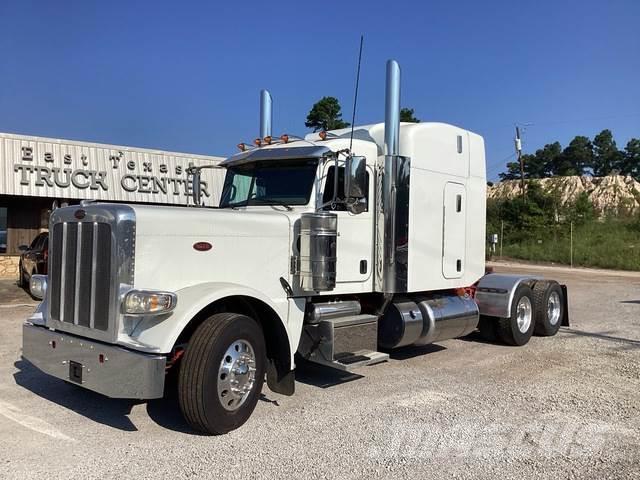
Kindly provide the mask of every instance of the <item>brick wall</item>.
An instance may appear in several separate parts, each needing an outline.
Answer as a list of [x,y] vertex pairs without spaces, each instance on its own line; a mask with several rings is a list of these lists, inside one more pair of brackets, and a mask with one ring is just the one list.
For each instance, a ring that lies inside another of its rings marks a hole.
[[18,279],[18,274],[19,256],[0,255],[0,279]]

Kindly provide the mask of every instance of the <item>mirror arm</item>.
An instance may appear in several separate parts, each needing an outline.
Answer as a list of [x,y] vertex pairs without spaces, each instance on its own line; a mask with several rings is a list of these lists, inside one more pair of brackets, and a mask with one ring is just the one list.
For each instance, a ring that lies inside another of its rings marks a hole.
[[201,179],[200,173],[202,169],[221,169],[225,168],[218,165],[203,165],[201,166],[193,166],[188,169],[188,174],[192,175],[192,180],[191,184],[192,188],[192,197],[195,206],[201,206],[201,189],[200,185]]

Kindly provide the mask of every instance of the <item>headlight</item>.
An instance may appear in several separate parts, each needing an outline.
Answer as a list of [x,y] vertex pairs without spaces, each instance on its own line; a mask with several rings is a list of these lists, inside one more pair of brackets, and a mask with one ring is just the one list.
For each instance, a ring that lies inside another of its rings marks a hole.
[[166,292],[139,290],[132,290],[126,294],[124,301],[124,313],[129,314],[156,314],[169,312],[174,309],[177,303],[177,297],[174,293]]
[[41,300],[45,297],[47,288],[47,275],[32,275],[30,281],[30,291],[31,295],[37,299]]

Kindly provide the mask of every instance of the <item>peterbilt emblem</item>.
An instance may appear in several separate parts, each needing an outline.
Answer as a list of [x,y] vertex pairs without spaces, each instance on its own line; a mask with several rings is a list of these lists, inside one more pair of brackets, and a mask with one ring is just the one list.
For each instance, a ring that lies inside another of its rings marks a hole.
[[212,244],[208,242],[197,242],[193,244],[193,248],[198,251],[207,251],[211,249],[212,249]]
[[75,218],[80,220],[84,218],[86,214],[85,210],[80,209],[75,211],[74,216]]

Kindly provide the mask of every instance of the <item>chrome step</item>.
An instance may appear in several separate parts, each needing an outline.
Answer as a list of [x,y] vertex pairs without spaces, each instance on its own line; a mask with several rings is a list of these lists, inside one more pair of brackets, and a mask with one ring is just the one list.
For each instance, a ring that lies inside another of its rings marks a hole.
[[386,361],[389,359],[389,355],[382,352],[367,350],[361,350],[349,355],[343,356],[336,360],[332,361],[328,361],[322,357],[309,358],[309,360],[315,363],[340,370],[349,372],[353,372],[362,367],[372,365]]
[[374,315],[360,314],[327,319],[315,324],[308,324],[304,326],[302,339],[300,344],[299,353],[309,361],[340,370],[351,372],[361,367],[378,363],[388,360],[388,354],[377,351],[377,337],[378,317]]

